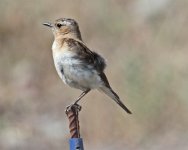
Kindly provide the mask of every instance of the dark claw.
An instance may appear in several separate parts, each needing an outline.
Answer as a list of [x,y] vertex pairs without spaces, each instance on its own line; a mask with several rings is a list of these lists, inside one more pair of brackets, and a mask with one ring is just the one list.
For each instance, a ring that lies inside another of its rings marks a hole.
[[82,108],[81,105],[75,104],[74,105],[78,111],[81,111]]
[[71,110],[76,110],[77,112],[81,111],[81,109],[82,107],[76,103],[72,104],[67,106],[65,111],[66,113],[66,114]]

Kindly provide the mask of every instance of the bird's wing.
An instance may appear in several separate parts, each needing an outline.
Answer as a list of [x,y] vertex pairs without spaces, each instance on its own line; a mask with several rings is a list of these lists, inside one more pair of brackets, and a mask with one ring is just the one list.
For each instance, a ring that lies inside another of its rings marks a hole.
[[111,88],[107,78],[105,74],[105,73],[102,72],[99,74],[103,82],[106,87]]
[[82,64],[86,64],[91,66],[95,68],[93,69],[96,69],[99,73],[103,72],[106,66],[106,64],[104,58],[97,53],[92,51],[81,41],[75,41],[76,43],[77,54],[76,57],[84,63]]

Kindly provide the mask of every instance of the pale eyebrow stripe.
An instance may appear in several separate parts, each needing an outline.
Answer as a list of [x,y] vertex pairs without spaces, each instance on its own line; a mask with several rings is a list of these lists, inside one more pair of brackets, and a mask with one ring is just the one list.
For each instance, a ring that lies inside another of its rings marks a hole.
[[68,25],[72,24],[68,21],[65,20],[61,23],[64,23]]

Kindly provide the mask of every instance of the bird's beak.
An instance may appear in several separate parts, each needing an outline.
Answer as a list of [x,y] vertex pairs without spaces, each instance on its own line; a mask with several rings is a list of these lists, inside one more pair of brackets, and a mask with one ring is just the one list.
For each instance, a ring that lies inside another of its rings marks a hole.
[[52,26],[53,28],[53,24],[48,22],[42,24],[44,25],[51,28]]

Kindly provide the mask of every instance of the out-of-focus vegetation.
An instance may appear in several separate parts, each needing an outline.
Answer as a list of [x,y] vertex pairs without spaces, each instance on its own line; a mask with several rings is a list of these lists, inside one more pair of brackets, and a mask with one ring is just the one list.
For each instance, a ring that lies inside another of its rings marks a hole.
[[95,90],[87,95],[81,102],[83,108],[80,114],[81,134],[84,139],[85,149],[97,150],[164,150],[168,149],[175,150],[184,150],[188,149],[188,119],[187,115],[188,111],[188,19],[188,0],[137,0],[133,1],[129,0],[124,1],[122,0],[97,0],[93,1],[73,0],[68,1],[60,0],[39,0],[27,1],[21,0],[17,1],[7,0],[2,0],[0,6],[0,124],[0,150],[60,150],[68,149],[68,144],[69,134],[68,125],[64,111],[65,107],[69,104],[80,94],[79,90],[72,89],[64,85],[59,78],[54,68],[51,53],[51,46],[53,39],[52,32],[41,24],[45,21],[53,21],[58,18],[63,17],[68,17],[76,19],[79,23],[83,38],[88,47],[102,54],[107,60],[108,65],[106,73],[113,88],[129,108],[133,111],[133,115],[128,115],[122,110],[109,98]]

